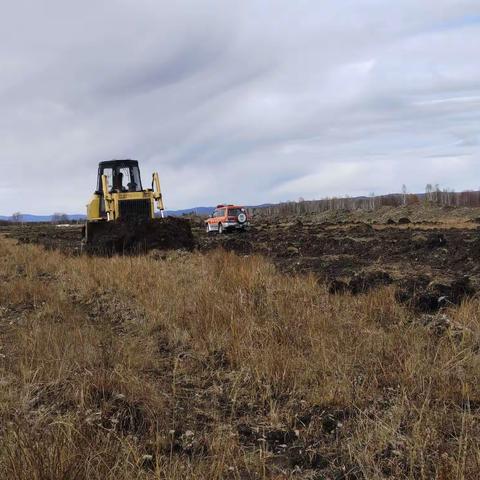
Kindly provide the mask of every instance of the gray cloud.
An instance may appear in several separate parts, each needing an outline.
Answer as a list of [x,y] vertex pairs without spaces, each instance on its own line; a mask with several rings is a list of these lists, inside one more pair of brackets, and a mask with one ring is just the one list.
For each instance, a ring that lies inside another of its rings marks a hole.
[[21,0],[4,5],[0,19],[0,138],[2,175],[0,179],[0,214],[16,210],[44,213],[58,211],[81,212],[94,186],[96,164],[103,159],[129,157],[140,159],[146,179],[152,170],[159,170],[169,209],[227,201],[248,203],[349,194],[381,193],[396,190],[405,182],[411,190],[422,190],[426,183],[439,183],[456,189],[478,188],[480,181],[475,175],[480,151],[480,9],[476,0],[409,0],[394,3],[375,0],[325,2],[298,0],[226,2],[222,0],[164,2],[156,0],[105,0],[91,3]]

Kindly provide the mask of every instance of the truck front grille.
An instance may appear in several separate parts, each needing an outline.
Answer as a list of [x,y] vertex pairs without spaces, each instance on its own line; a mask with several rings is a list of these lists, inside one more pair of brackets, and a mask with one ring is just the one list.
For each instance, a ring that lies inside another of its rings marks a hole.
[[149,219],[151,215],[151,201],[148,199],[139,199],[135,200],[119,200],[119,216],[120,220],[138,220]]

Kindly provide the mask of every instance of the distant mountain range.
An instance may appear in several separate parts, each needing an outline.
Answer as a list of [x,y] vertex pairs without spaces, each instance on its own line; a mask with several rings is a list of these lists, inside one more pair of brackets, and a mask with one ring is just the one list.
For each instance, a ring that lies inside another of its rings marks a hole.
[[211,214],[215,208],[216,207],[210,207],[206,206],[208,207],[198,207],[180,210],[167,210],[166,209],[165,214],[169,216],[181,216],[185,214],[187,214],[206,215]]
[[[216,207],[196,207],[194,208],[178,210],[168,210],[164,213],[169,216],[180,216],[191,213],[199,215],[207,215],[211,213]],[[51,222],[54,216],[55,215],[43,215],[21,214],[21,221],[26,222]],[[86,216],[83,214],[67,214],[68,220],[72,221],[85,220]],[[0,221],[12,221],[12,216],[0,216]]]
[[[171,216],[180,216],[188,214],[205,215],[211,214],[215,208],[214,206],[201,206],[186,209],[174,210],[166,210],[164,215]],[[51,222],[54,216],[55,215],[43,215],[21,214],[21,222]],[[68,220],[71,221],[78,221],[85,220],[86,216],[83,214],[67,214]],[[0,216],[0,221],[12,221],[12,216]],[[255,208],[270,206],[272,204],[263,204],[261,205],[255,206]]]
[[[53,215],[43,215],[21,214],[21,221],[26,222],[48,222],[52,221]],[[81,220],[86,218],[85,215],[77,214],[67,215],[69,220]],[[0,216],[0,221],[11,221],[13,217],[9,216]]]

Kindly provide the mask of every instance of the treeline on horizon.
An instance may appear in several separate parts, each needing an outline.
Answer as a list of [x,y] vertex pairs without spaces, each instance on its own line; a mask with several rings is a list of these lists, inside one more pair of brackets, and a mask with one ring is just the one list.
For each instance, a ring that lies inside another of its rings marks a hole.
[[[377,196],[373,193],[368,196],[358,197],[333,197],[316,200],[307,200],[300,198],[296,201],[288,201],[275,204],[270,204],[247,208],[250,214],[277,215],[288,215],[317,213],[332,210],[346,210],[351,211],[356,210],[373,211],[383,207],[397,207],[404,206],[427,205],[445,207],[480,207],[480,190],[456,192],[448,189],[442,189],[437,185],[428,184],[424,193],[408,193],[405,184],[402,188],[402,193],[389,194]],[[64,213],[54,213],[49,221],[35,223],[51,223],[55,224],[68,223],[83,223],[83,219],[73,219]],[[25,223],[25,217],[21,212],[14,212],[8,220],[0,220],[0,225],[8,225],[12,223]],[[195,208],[189,213],[184,213],[183,216],[202,216],[195,213]]]
[[317,200],[305,200],[301,198],[297,201],[289,201],[276,204],[258,207],[253,207],[249,209],[252,214],[260,213],[270,215],[300,214],[317,213],[332,210],[361,210],[370,211],[385,207],[413,206],[422,204],[445,207],[480,207],[480,191],[470,191],[456,192],[452,190],[442,189],[437,185],[434,187],[430,184],[426,186],[425,193],[417,194],[407,193],[405,185],[402,189],[402,193],[381,195],[377,196],[373,194],[367,197],[334,197]]

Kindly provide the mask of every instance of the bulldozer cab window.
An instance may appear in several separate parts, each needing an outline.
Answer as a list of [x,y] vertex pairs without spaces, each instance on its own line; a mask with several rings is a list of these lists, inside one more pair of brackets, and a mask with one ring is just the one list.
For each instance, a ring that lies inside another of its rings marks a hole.
[[142,187],[141,182],[139,168],[135,166],[119,166],[117,167],[105,167],[100,172],[98,183],[97,191],[102,192],[101,176],[105,175],[107,179],[107,184],[109,192],[138,192],[142,191]]
[[107,184],[109,192],[111,192],[113,188],[113,169],[111,168],[104,168],[99,177],[99,182],[98,191],[102,191],[101,176],[101,175],[105,175],[107,179]]
[[124,167],[118,169],[117,173],[118,181],[118,187],[120,191],[127,192],[138,192],[142,190],[139,171],[138,167]]

